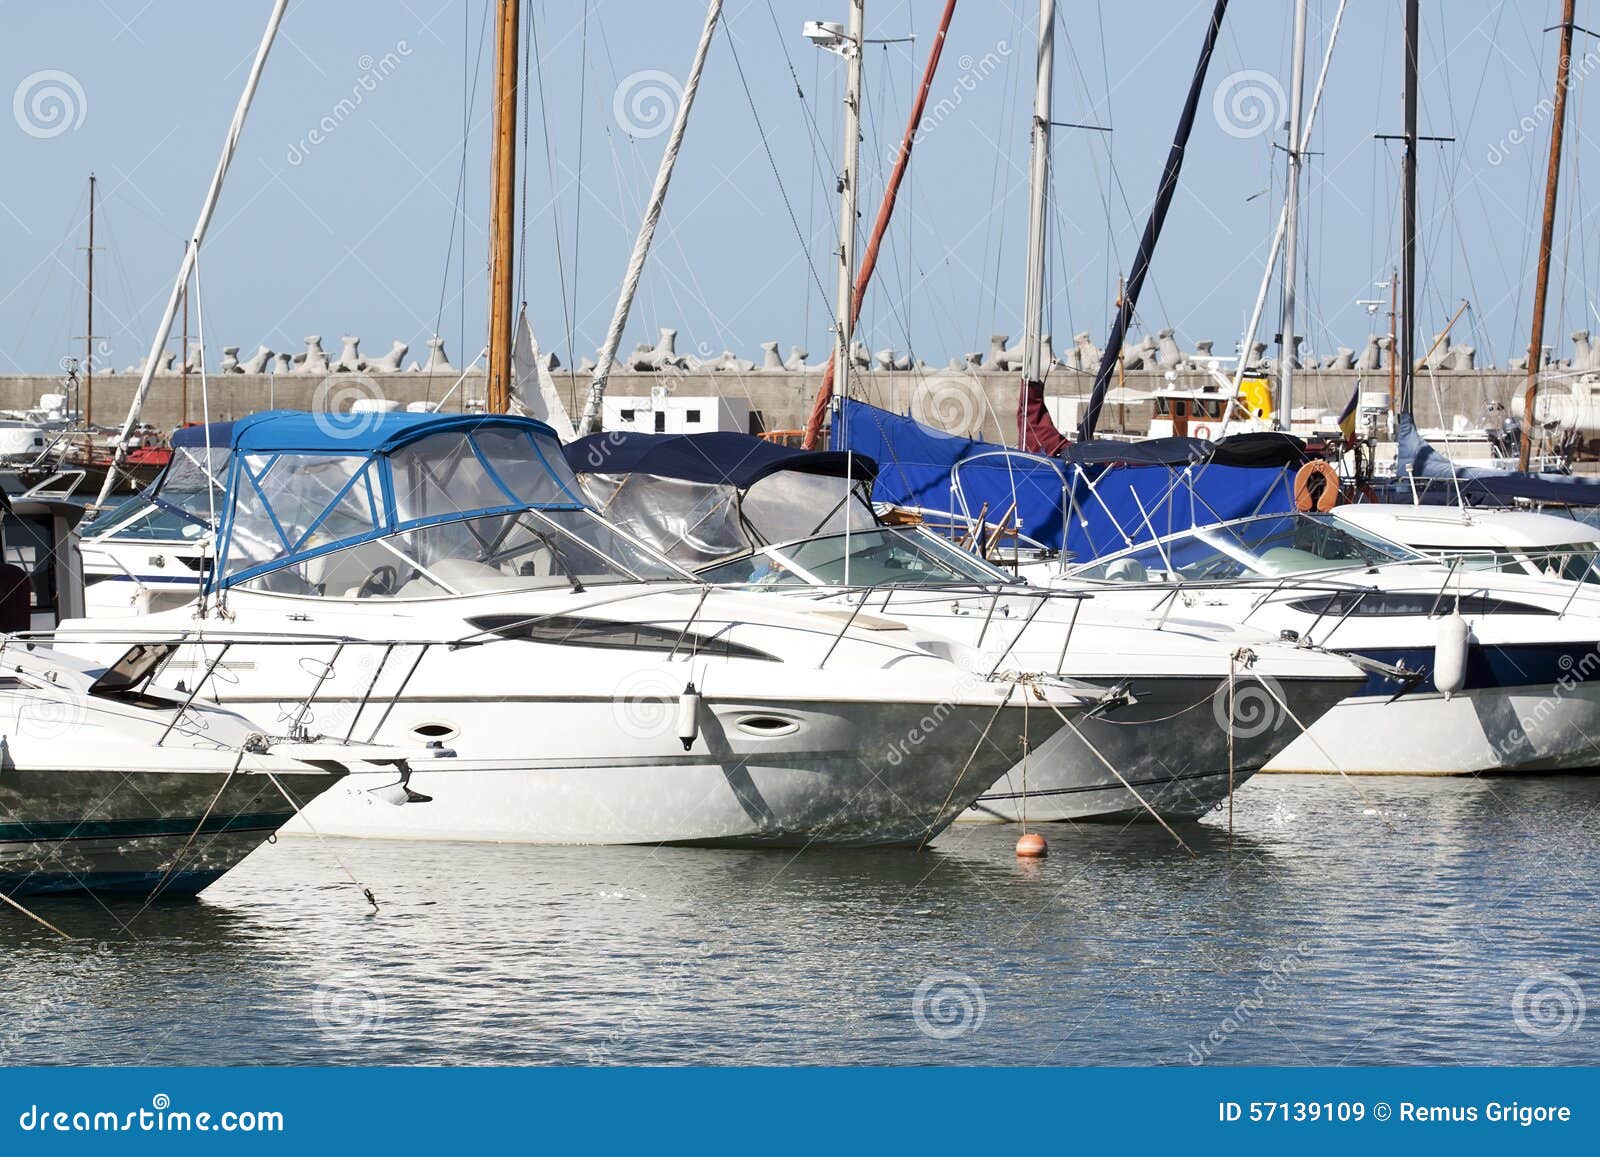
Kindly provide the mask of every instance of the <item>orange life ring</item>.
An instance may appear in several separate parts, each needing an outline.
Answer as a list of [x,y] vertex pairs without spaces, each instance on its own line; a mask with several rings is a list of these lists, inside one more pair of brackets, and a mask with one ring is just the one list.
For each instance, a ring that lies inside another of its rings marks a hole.
[[[1296,509],[1305,512],[1313,511],[1324,512],[1331,510],[1338,503],[1340,488],[1340,478],[1333,466],[1325,460],[1314,460],[1306,463],[1296,472],[1294,483],[1294,500]],[[1323,485],[1319,493],[1314,496],[1311,489],[1311,479],[1319,475],[1323,480]]]
[[1204,439],[1209,440],[1211,435],[1210,427],[1205,424],[1199,424],[1191,428],[1190,436],[1199,439]]

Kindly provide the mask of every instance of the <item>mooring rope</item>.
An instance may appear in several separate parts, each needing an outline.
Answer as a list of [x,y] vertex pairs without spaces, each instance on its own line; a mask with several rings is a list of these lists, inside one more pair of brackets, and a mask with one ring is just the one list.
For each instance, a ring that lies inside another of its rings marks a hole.
[[76,939],[52,923],[30,910],[6,894],[0,892],[0,900],[31,920],[36,922],[66,940],[70,941]]
[[944,813],[955,793],[971,766],[982,746],[986,742],[994,724],[1015,693],[1019,682],[1010,679],[1006,697],[995,709],[962,769],[952,784],[944,802],[928,826],[922,839],[918,846],[918,851],[923,850],[931,839],[939,819]]
[[379,904],[370,888],[364,885],[339,855],[325,840],[321,834],[304,814],[303,809],[270,770],[264,773],[294,809],[324,849],[328,851],[350,879],[360,890],[377,915],[380,911]]
[[241,745],[235,762],[202,815],[194,831],[190,833],[183,846],[167,867],[138,912],[129,923],[137,920],[150,906],[159,895],[185,857],[218,803],[237,774],[246,753],[245,747]]
[[1172,827],[1063,712],[1055,704],[1045,700],[1062,721],[1113,775],[1140,804],[1191,857],[1197,855]]

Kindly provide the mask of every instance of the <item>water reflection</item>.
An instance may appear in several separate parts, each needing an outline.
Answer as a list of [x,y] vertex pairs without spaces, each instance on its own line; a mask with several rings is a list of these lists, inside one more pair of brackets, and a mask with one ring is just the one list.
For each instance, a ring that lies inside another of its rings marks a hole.
[[[266,847],[198,902],[152,906],[57,900],[37,907],[83,940],[67,945],[8,916],[0,924],[0,990],[7,994],[0,1054],[7,1063],[1217,1063],[1594,1063],[1600,1018],[1554,1035],[1525,1032],[1515,1006],[1526,979],[1554,972],[1595,997],[1596,899],[1591,882],[1600,780],[1579,777],[1458,781],[1259,777],[1240,795],[1231,838],[1222,816],[1180,829],[1185,848],[1154,824],[1045,826],[1052,854],[1041,862],[1015,859],[1016,827],[959,827],[922,855],[898,851],[741,852],[698,849],[599,849],[293,840]],[[334,852],[380,897],[377,915],[347,881]]]

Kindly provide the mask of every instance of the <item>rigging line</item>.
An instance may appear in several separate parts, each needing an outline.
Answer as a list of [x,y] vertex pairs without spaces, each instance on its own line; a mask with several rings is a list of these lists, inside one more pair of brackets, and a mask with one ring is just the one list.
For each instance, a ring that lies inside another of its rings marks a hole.
[[[815,120],[814,112],[801,86],[789,52],[788,39],[780,28],[771,0],[767,0],[767,8],[776,39],[783,53],[788,71],[795,87],[795,91],[805,117],[811,144],[813,167],[818,186],[826,199],[829,192],[828,172],[837,171],[837,167]],[[813,92],[818,92],[821,60],[820,54],[814,61]],[[826,170],[817,164],[817,155],[819,151],[829,160]]]
[[[469,5],[463,5],[462,111],[461,158],[458,173],[458,184],[452,207],[452,215],[437,307],[434,322],[434,337],[438,336],[442,328],[442,317],[446,302],[451,264],[454,257],[458,224],[461,231],[462,248],[461,261],[461,283],[457,298],[461,309],[461,334],[464,341],[465,277],[465,223],[463,209],[465,190],[471,117],[475,105],[482,64],[484,39],[487,27],[488,5],[486,0],[480,25],[476,66],[471,68]],[[429,372],[425,397],[431,403],[432,376]]]
[[575,333],[571,309],[569,308],[565,266],[561,237],[561,215],[559,189],[559,179],[549,127],[548,109],[544,89],[545,63],[540,55],[537,25],[537,6],[530,6],[529,21],[531,55],[538,65],[535,73],[550,190],[550,203],[552,211],[552,232],[554,240],[559,292],[561,296],[569,366],[575,359]]
[[[580,78],[578,100],[578,133],[576,181],[578,193],[576,200],[573,245],[574,260],[572,294],[572,316],[577,319],[579,306],[579,286],[581,270],[581,232],[583,197],[584,151],[586,132],[586,105],[588,38],[590,3],[584,0],[584,5],[580,46]],[[570,382],[576,383],[576,358],[575,333],[569,343],[568,376]]]
[[520,21],[522,34],[521,57],[521,82],[518,95],[521,103],[520,131],[521,137],[518,158],[521,167],[519,220],[518,224],[517,295],[522,308],[526,310],[527,230],[528,179],[530,169],[527,160],[528,156],[530,108],[531,97],[529,75],[531,19]]
[[[1003,147],[996,147],[991,181],[990,212],[986,221],[985,246],[987,251],[993,234],[994,273],[989,276],[990,291],[988,329],[990,333],[997,332],[999,289],[1003,264],[1006,226],[1010,215],[1002,210],[1002,175],[1009,163],[1009,156]],[[1011,140],[1010,147],[1015,148],[1015,139],[1005,129],[1015,124],[1020,103],[1021,77],[1024,70],[1013,62],[1011,66],[1011,89],[1000,103],[1001,123],[994,138],[996,142]],[[972,343],[980,350],[985,349],[983,316],[975,309],[975,330]],[[1016,15],[1017,35],[1021,35],[1020,12]],[[997,219],[999,228],[991,233]]]
[[723,33],[728,43],[762,146],[792,225],[831,325],[837,327],[838,321],[817,273],[806,236],[801,229],[788,193],[784,184],[747,80],[733,32],[731,15],[725,13],[722,22]]

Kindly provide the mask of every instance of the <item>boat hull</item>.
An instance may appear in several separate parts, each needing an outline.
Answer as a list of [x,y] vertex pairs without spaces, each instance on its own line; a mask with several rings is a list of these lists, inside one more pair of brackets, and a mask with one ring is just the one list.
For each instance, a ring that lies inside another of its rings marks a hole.
[[[699,734],[686,752],[676,733],[676,698],[619,706],[608,700],[517,700],[486,703],[401,700],[377,736],[404,737],[446,711],[462,737],[446,740],[463,754],[412,773],[409,789],[431,799],[398,806],[348,780],[317,800],[287,830],[357,837],[561,844],[699,844],[741,846],[858,846],[919,844],[937,835],[1001,775],[1017,757],[1022,720],[1020,696],[996,715],[995,706],[706,698],[701,704]],[[239,708],[261,712],[271,705],[241,703]],[[1052,714],[1046,726],[1051,734],[1059,724]]]
[[1274,679],[1273,688],[1289,707],[1289,716],[1249,678],[1235,686],[1232,765],[1230,773],[1227,680],[1204,678],[1135,680],[1131,689],[1138,702],[1076,723],[1082,737],[1065,727],[1023,765],[1017,764],[961,817],[961,822],[1031,822],[1146,819],[1195,820],[1213,810],[1299,736],[1295,718],[1308,722],[1324,715],[1348,694],[1354,679]]
[[1341,703],[1267,765],[1265,772],[1340,773],[1351,775],[1457,775],[1572,771],[1600,767],[1600,683],[1582,682],[1565,687],[1541,686],[1468,689],[1449,698],[1437,693],[1407,695],[1399,699],[1364,696]]
[[[211,771],[152,771],[123,768],[22,770],[9,766],[0,771],[0,891],[10,896],[77,892],[149,895],[159,884],[164,897],[193,896],[233,867],[293,817],[294,809],[266,775],[243,771],[229,779],[227,766]],[[309,770],[277,773],[277,779],[297,801],[325,791],[336,779],[335,773]]]

